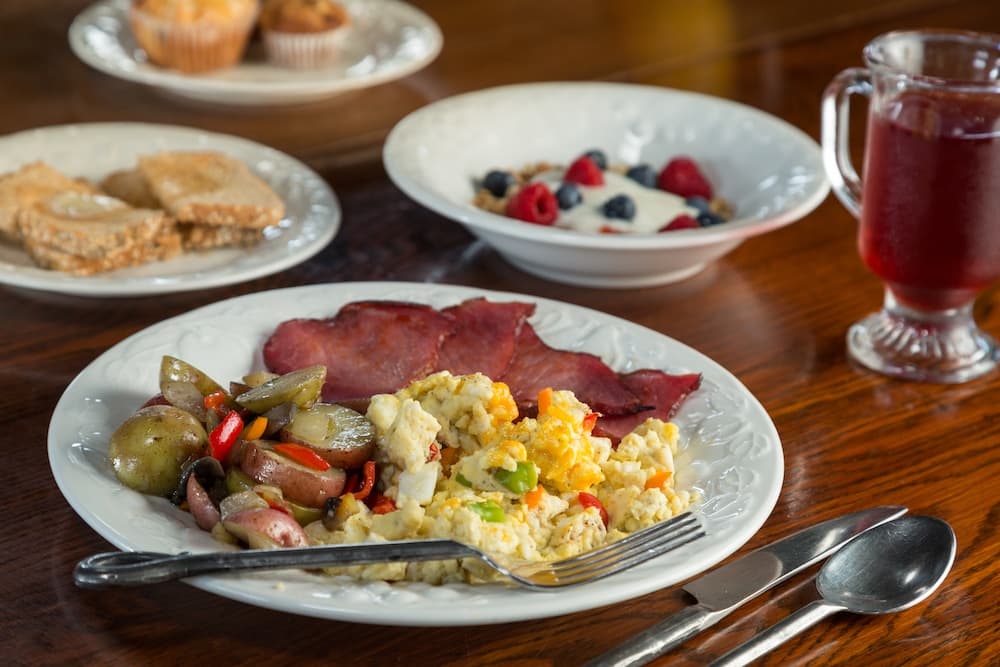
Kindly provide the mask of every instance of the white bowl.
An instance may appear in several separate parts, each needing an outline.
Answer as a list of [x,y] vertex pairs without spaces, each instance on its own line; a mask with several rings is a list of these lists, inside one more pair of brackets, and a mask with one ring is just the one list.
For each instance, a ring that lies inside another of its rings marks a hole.
[[[559,82],[497,87],[444,99],[409,114],[390,132],[382,154],[390,179],[411,198],[435,212],[464,224],[472,234],[490,244],[509,262],[527,272],[558,282],[585,286],[619,288],[654,286],[688,278],[747,239],[796,221],[818,206],[829,192],[818,143],[797,128],[760,110],[714,97],[668,89],[627,84]],[[735,206],[734,220],[712,227],[655,234],[588,234],[527,223],[484,211],[473,206],[474,182],[492,168],[514,169],[543,160],[565,165],[590,148],[604,149],[611,163],[648,162],[658,167],[675,155],[690,155],[699,163],[719,195]]]

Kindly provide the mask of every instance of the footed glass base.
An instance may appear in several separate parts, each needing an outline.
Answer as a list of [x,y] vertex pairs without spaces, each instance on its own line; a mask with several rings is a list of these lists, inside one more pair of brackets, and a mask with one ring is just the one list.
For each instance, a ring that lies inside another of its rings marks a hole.
[[972,316],[972,302],[960,308],[928,313],[911,309],[898,303],[887,289],[883,310],[865,318],[851,327],[847,335],[848,354],[861,365],[883,374],[908,380],[939,383],[959,383],[971,380],[995,370],[1000,360],[1000,350],[996,341],[977,327]]

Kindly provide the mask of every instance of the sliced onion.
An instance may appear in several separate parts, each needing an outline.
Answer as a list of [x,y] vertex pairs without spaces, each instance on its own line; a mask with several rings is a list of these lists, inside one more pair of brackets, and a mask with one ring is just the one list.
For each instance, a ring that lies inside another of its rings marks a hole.
[[162,384],[161,389],[163,397],[172,405],[189,413],[201,422],[206,422],[206,410],[204,406],[204,398],[194,383],[185,381],[169,381]]
[[223,520],[230,516],[249,509],[263,509],[269,507],[266,501],[265,501],[252,490],[249,490],[227,496],[220,504],[220,512]]
[[231,396],[237,396],[242,394],[251,389],[251,386],[244,383],[239,382],[231,381],[229,385],[229,392]]

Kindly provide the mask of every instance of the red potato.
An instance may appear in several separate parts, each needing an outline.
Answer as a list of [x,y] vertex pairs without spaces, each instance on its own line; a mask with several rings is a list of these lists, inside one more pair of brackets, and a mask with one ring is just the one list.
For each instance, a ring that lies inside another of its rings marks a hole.
[[363,414],[342,405],[317,403],[309,408],[298,411],[290,421],[279,433],[283,441],[298,443],[309,447],[332,466],[345,469],[360,467],[373,456],[375,447],[375,430],[373,425]]
[[253,441],[245,444],[240,468],[257,482],[279,487],[287,500],[307,507],[320,508],[324,506],[327,498],[339,496],[343,492],[346,476],[342,469],[332,467],[324,471],[319,471],[300,464],[271,450],[270,443],[263,441]]
[[220,520],[220,512],[194,474],[187,478],[186,493],[186,499],[189,510],[194,518],[197,525],[203,530],[210,531]]
[[301,526],[289,515],[280,511],[268,508],[243,510],[227,517],[223,522],[223,526],[228,532],[254,549],[262,549],[280,547],[304,547],[309,545],[307,537]]

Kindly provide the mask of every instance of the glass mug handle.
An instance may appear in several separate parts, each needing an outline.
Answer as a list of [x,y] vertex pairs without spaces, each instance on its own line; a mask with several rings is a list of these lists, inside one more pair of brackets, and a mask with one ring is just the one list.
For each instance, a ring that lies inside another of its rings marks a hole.
[[824,166],[834,192],[843,205],[856,217],[860,217],[862,190],[862,182],[851,161],[848,137],[848,130],[850,123],[850,95],[859,94],[871,98],[873,89],[870,71],[862,68],[852,68],[843,71],[833,79],[824,92],[822,102],[822,149]]

